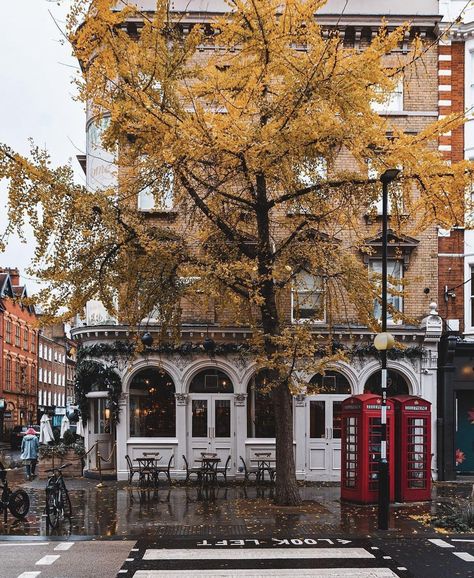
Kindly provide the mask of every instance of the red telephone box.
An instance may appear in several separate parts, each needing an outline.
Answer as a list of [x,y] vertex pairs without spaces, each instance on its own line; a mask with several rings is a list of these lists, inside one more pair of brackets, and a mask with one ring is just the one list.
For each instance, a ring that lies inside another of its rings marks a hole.
[[[350,397],[342,402],[342,453],[341,484],[341,499],[358,503],[378,503],[378,475],[381,442],[381,396],[374,394],[368,393]],[[394,438],[393,403],[387,399],[387,456],[389,464],[390,486],[390,501],[394,500],[394,469],[393,456]]]
[[417,396],[405,395],[399,395],[389,399],[394,405],[397,435],[395,447],[396,463],[396,500],[402,502],[431,500],[431,403]]

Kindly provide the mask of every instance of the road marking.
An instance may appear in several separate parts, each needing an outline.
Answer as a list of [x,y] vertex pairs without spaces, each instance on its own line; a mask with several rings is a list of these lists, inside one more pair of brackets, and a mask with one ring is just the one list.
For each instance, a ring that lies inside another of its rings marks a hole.
[[302,559],[342,558],[373,559],[374,555],[370,553],[364,548],[304,548],[284,549],[267,548],[263,549],[243,549],[211,550],[183,549],[147,549],[142,560],[215,560],[219,559],[228,560],[240,560],[244,557],[246,560],[277,559]]
[[443,548],[454,548],[454,546],[445,541],[441,539],[428,539],[428,541],[437,546]]
[[407,568],[405,567],[397,567],[397,570],[403,571],[407,571]]
[[133,558],[128,558],[125,560],[126,562],[135,561],[135,559]]
[[37,560],[36,565],[49,565],[53,564],[56,560],[60,558],[60,555],[46,555],[38,561]]
[[63,542],[59,544],[53,549],[56,551],[66,551],[70,549],[74,544],[74,542]]
[[[140,570],[136,571],[133,578],[172,578],[179,577],[188,578],[192,575],[193,578],[210,578],[214,577],[225,578],[246,577],[257,578],[277,575],[275,569],[235,569],[197,570],[193,569],[191,575],[189,570]],[[319,578],[354,578],[355,575],[359,578],[399,578],[392,570],[384,568],[351,568],[303,569],[299,568],[297,569],[278,569],[278,578],[294,578],[295,575],[302,577]]]
[[24,572],[17,577],[18,578],[36,578],[42,573],[39,571],[30,571],[28,572]]
[[26,542],[24,543],[4,543],[0,544],[0,547],[10,547],[21,546],[25,547],[38,546],[44,546],[49,544],[49,542]]
[[474,541],[473,539],[451,539],[451,541],[456,542],[464,542],[473,543]]
[[474,560],[474,556],[466,552],[453,552],[454,555],[458,557],[464,561],[469,562],[473,562]]

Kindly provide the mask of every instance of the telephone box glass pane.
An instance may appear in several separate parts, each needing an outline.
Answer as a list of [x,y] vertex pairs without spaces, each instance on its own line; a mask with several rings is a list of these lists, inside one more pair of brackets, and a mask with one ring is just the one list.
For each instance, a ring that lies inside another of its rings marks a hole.
[[408,488],[425,488],[427,483],[428,475],[428,469],[426,435],[427,422],[426,418],[408,418]]
[[208,411],[207,400],[192,400],[192,437],[207,437]]
[[310,438],[325,438],[326,423],[325,420],[325,401],[310,401]]

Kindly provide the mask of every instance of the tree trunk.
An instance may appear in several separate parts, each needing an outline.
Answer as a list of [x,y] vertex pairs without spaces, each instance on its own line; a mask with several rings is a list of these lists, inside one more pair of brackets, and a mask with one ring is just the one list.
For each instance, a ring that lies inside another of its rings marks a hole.
[[280,381],[273,391],[273,396],[275,412],[276,438],[276,483],[275,502],[280,505],[290,505],[292,506],[301,504],[301,499],[296,479],[293,443],[293,424],[292,397],[290,392],[286,383]]

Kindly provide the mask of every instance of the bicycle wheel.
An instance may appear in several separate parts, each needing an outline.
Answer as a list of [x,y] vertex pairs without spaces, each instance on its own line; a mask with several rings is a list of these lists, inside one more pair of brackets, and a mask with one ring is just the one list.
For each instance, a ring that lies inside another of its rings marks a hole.
[[47,518],[49,525],[53,528],[57,528],[60,519],[61,513],[59,506],[59,493],[57,489],[52,489],[47,492],[46,503],[46,512]]
[[61,501],[63,509],[63,513],[64,517],[69,518],[71,518],[72,514],[72,508],[70,499],[68,491],[63,481],[59,490],[61,494]]
[[12,493],[10,497],[8,506],[11,513],[15,518],[21,519],[25,517],[28,513],[30,505],[30,500],[28,494],[23,490],[17,490]]

